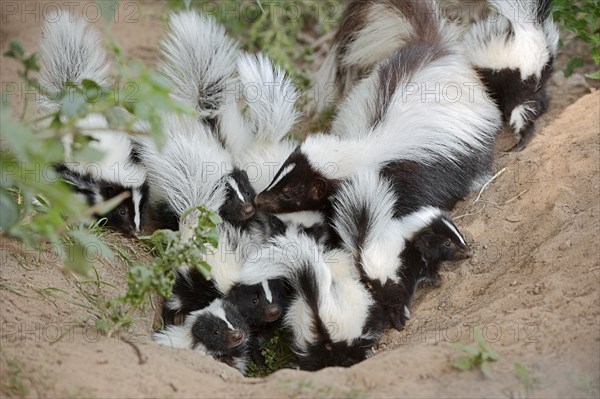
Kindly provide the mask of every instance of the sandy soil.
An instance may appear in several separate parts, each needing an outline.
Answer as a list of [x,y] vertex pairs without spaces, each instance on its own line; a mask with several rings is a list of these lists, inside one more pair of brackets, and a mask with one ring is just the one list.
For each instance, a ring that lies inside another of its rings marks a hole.
[[[600,128],[600,92],[585,95],[586,85],[581,80],[566,82],[557,75],[551,86],[553,101],[550,111],[539,122],[538,136],[521,153],[503,153],[511,138],[501,138],[495,167],[500,174],[479,197],[476,192],[454,211],[459,227],[468,236],[475,256],[467,262],[446,265],[441,287],[420,289],[412,310],[413,317],[403,332],[386,333],[376,356],[349,369],[332,368],[313,373],[283,369],[264,379],[249,379],[225,365],[192,352],[158,347],[149,340],[154,311],[150,306],[133,329],[122,334],[128,341],[99,335],[83,305],[88,306],[79,286],[89,295],[112,296],[124,293],[127,265],[119,258],[98,261],[98,274],[117,288],[78,283],[74,276],[62,272],[52,252],[26,250],[14,240],[0,237],[0,392],[1,396],[58,397],[433,397],[524,397],[527,387],[515,376],[514,363],[522,363],[534,378],[530,397],[600,397]],[[122,20],[111,29],[130,55],[155,63],[155,46],[162,31],[162,7],[141,5],[134,24]],[[471,326],[480,326],[489,346],[497,350],[502,358],[492,365],[493,377],[485,380],[478,371],[458,372],[451,364],[460,354],[452,342],[471,343]],[[0,46],[4,52],[11,37],[18,37],[29,51],[35,50],[42,28],[34,16],[8,15],[3,5]],[[18,82],[16,64],[2,57],[1,83]],[[126,241],[129,253],[141,252],[134,242]],[[15,94],[11,101],[17,104],[21,97]]]

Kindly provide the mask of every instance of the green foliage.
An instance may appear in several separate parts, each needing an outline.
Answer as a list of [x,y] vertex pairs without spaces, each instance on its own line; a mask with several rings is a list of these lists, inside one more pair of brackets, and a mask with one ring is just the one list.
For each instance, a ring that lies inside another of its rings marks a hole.
[[523,385],[525,391],[519,391],[516,395],[520,398],[529,398],[533,390],[535,385],[539,383],[539,378],[531,376],[529,370],[524,366],[520,363],[514,363],[514,370],[515,374],[519,380]]
[[[596,66],[600,65],[600,3],[596,0],[581,0],[577,1],[569,0],[554,0],[553,5],[553,18],[565,28],[575,34],[577,38],[587,44],[591,49],[590,56]],[[571,75],[574,69],[584,66],[584,57],[574,57],[569,63],[564,73],[567,77]],[[594,79],[600,79],[600,69],[595,72],[585,76]],[[586,53],[585,58],[589,57]]]
[[[100,253],[106,257],[112,257],[112,251],[94,234],[83,225],[91,221],[94,214],[101,214],[118,205],[127,195],[122,195],[90,208],[84,200],[75,194],[67,184],[59,179],[52,165],[65,160],[68,152],[70,161],[96,161],[103,155],[89,147],[90,138],[79,129],[78,122],[91,113],[98,113],[107,117],[110,129],[118,129],[134,134],[151,134],[158,143],[162,138],[162,113],[172,113],[193,112],[190,108],[170,99],[169,86],[163,78],[139,62],[127,60],[118,46],[112,41],[111,48],[115,54],[116,84],[112,87],[105,87],[85,78],[80,84],[68,83],[63,91],[56,93],[45,92],[31,73],[39,71],[36,54],[27,55],[18,41],[12,40],[5,56],[16,60],[22,66],[19,75],[24,80],[28,90],[36,90],[39,98],[45,98],[58,105],[55,110],[32,121],[26,121],[27,96],[24,96],[20,120],[13,119],[8,102],[2,102],[0,110],[0,127],[2,134],[0,169],[0,225],[3,233],[17,238],[30,246],[42,243],[49,243],[56,253],[62,257],[64,265],[71,270],[85,276],[92,276],[93,259],[87,253],[100,247]],[[66,149],[62,138],[68,135],[73,143]]]
[[487,345],[483,337],[479,327],[475,326],[473,332],[476,345],[474,346],[457,343],[454,346],[466,354],[455,360],[454,367],[462,371],[479,368],[483,375],[488,378],[492,376],[490,362],[497,361],[499,357],[498,353]]
[[217,2],[202,0],[185,1],[181,0],[174,0],[170,3],[172,8],[182,8],[195,7],[206,13],[211,14],[226,26],[228,33],[240,40],[245,51],[263,51],[273,60],[295,78],[298,86],[302,89],[307,89],[312,81],[303,66],[310,62],[315,50],[311,45],[315,40],[331,31],[337,24],[342,9],[341,0],[329,0],[325,1],[305,0],[288,1],[284,0],[225,0]]
[[292,366],[294,355],[290,346],[289,337],[283,328],[279,328],[276,332],[273,337],[263,344],[260,350],[265,362],[265,367],[260,367],[254,363],[250,363],[248,375],[250,377],[263,377],[283,368],[288,368]]

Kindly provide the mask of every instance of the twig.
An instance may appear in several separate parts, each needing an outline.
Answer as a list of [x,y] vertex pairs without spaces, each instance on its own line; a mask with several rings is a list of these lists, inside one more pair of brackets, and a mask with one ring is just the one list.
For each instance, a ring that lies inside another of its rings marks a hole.
[[487,187],[489,185],[502,174],[506,171],[507,168],[505,167],[498,172],[489,180],[483,185],[477,197],[472,203],[472,205],[479,201],[480,198],[483,192]]
[[527,189],[523,191],[516,196],[505,202],[500,206],[502,206],[506,205],[515,201],[520,198],[520,196],[530,190],[528,189]]
[[319,47],[325,43],[326,42],[333,38],[337,31],[333,30],[320,37],[316,40],[311,43],[310,46],[311,49],[315,49]]
[[483,205],[482,208],[475,212],[469,213],[465,213],[465,214],[454,217],[452,218],[455,220],[457,220],[467,216],[470,216],[478,214],[482,212],[486,207],[486,205]]
[[120,339],[124,342],[132,346],[138,357],[138,364],[142,365],[146,363],[148,359],[137,345],[137,344],[128,339],[124,337],[120,336]]

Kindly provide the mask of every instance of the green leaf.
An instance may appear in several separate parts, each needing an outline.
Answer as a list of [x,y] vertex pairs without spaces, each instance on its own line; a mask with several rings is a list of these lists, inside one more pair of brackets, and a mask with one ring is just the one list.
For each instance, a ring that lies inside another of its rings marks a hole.
[[587,74],[585,76],[591,79],[598,80],[600,80],[600,70],[597,70],[597,71],[593,73]]
[[80,93],[76,91],[68,90],[65,94],[61,100],[61,110],[64,115],[70,118],[72,117],[81,116],[85,113],[86,107],[86,98]]
[[24,55],[24,51],[21,44],[20,43],[17,39],[12,39],[10,42],[9,46],[9,50],[4,53],[4,56],[11,58],[16,58],[14,59],[20,60],[22,59]]
[[480,369],[483,375],[487,378],[491,378],[493,373],[489,364],[487,361],[483,361],[480,367]]
[[462,356],[455,360],[454,364],[454,367],[462,371],[471,370],[474,366],[472,362],[471,358],[470,358],[466,356]]
[[15,224],[19,219],[19,211],[18,206],[16,202],[10,194],[3,189],[0,189],[0,228],[5,230]]
[[576,57],[572,59],[568,63],[567,67],[564,72],[564,76],[567,77],[571,76],[573,74],[573,70],[576,68],[582,67],[584,65],[584,61],[582,57]]
[[491,359],[489,360],[495,361],[499,360],[500,356],[499,355],[494,349],[487,347],[485,352],[486,358]]
[[527,368],[521,364],[517,362],[514,366],[515,373],[521,382],[522,382],[527,385],[530,381],[530,377],[529,372]]

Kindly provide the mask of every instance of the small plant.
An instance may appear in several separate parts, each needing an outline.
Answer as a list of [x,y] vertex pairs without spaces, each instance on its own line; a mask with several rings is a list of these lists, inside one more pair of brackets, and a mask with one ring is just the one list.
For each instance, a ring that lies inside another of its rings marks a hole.
[[499,359],[498,353],[493,349],[488,347],[483,337],[479,327],[475,326],[473,331],[474,333],[474,340],[477,346],[466,345],[459,343],[455,343],[454,346],[461,351],[467,353],[454,361],[454,367],[462,371],[478,368],[485,377],[490,378],[492,374],[490,363]]
[[539,383],[539,378],[531,376],[529,371],[523,364],[516,362],[514,368],[515,374],[524,387],[524,391],[519,391],[516,395],[520,398],[528,398],[531,394],[535,385]]
[[250,377],[263,377],[283,368],[288,368],[292,366],[294,355],[291,349],[286,332],[283,328],[279,328],[271,339],[268,340],[261,348],[261,354],[264,359],[264,367],[260,367],[254,363],[250,364],[248,375]]
[[175,273],[180,266],[195,266],[206,278],[210,278],[210,267],[205,260],[206,254],[218,246],[218,226],[222,221],[218,214],[200,206],[192,209],[198,213],[198,223],[194,230],[194,239],[185,242],[180,239],[180,233],[169,230],[159,230],[154,232],[152,236],[143,238],[149,245],[156,256],[153,260],[146,264],[133,264],[128,273],[127,280],[127,291],[124,296],[111,299],[105,302],[106,312],[96,320],[96,327],[101,331],[109,335],[123,327],[127,326],[133,322],[136,312],[144,308],[153,293],[165,297],[171,297]]
[[[553,16],[555,20],[572,33],[580,40],[587,44],[591,50],[590,56],[596,66],[600,66],[600,3],[596,0],[581,0],[577,1],[569,0],[554,0],[553,7]],[[574,69],[585,65],[584,56],[579,56],[571,59],[564,73],[567,77],[571,75]],[[594,72],[586,75],[589,79],[600,79],[600,68]]]

